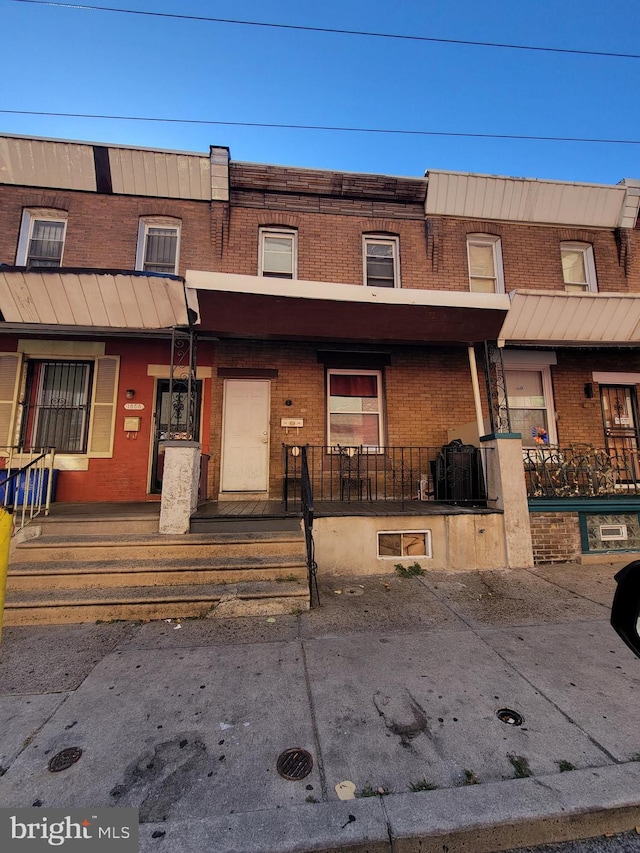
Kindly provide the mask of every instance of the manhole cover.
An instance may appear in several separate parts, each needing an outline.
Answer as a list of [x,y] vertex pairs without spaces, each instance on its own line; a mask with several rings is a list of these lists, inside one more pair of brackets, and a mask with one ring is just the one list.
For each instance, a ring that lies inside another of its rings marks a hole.
[[67,769],[80,759],[82,753],[82,749],[74,747],[63,749],[58,753],[49,761],[48,768],[51,772],[58,772]]
[[515,710],[505,708],[497,711],[496,714],[499,720],[507,725],[520,726],[523,724],[524,720],[523,716]]
[[303,779],[310,774],[313,766],[313,759],[310,753],[304,749],[292,748],[281,753],[277,761],[277,771],[284,779],[295,781]]

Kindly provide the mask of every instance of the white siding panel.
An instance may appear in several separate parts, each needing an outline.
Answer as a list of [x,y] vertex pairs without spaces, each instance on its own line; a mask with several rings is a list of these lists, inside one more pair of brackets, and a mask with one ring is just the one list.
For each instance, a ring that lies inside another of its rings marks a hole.
[[102,290],[100,286],[100,280],[106,277],[88,273],[79,275],[79,282],[90,310],[90,321],[89,325],[101,327],[106,327],[110,326],[109,319],[102,295]]
[[9,184],[47,187],[54,186],[59,188],[95,191],[96,187],[92,146],[79,144],[42,140],[0,137],[0,181]]
[[138,304],[140,313],[143,319],[144,326],[148,328],[160,328],[161,325],[152,292],[152,286],[155,280],[148,277],[138,276],[132,280],[134,294]]
[[59,280],[60,286],[70,310],[74,325],[91,325],[92,321],[91,312],[89,308],[79,275],[69,273],[59,276]]
[[541,293],[519,291],[513,294],[512,304],[499,337],[508,342],[587,344],[640,344],[640,295]]
[[429,171],[426,210],[428,214],[454,215],[463,217],[612,228],[618,226],[626,201],[626,190],[624,186],[595,185],[459,173]]
[[122,194],[203,200],[209,200],[211,196],[209,158],[203,155],[111,148],[109,154],[112,170],[113,191]]
[[145,323],[139,309],[138,304],[133,291],[131,276],[114,276],[114,285],[125,321],[127,327],[136,328],[141,328],[145,326]]

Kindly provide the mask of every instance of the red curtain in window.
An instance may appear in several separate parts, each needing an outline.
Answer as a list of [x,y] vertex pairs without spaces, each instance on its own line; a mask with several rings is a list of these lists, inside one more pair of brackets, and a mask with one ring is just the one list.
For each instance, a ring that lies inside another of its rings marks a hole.
[[348,375],[332,374],[330,377],[330,395],[344,397],[377,397],[377,377],[374,375]]

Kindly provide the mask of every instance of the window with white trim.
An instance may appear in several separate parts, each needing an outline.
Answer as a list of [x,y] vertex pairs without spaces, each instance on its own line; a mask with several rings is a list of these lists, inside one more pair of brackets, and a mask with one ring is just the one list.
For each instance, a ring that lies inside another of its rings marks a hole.
[[371,451],[377,451],[384,446],[383,419],[382,378],[381,371],[329,369],[327,377],[328,388],[327,399],[327,431],[329,447],[359,447]]
[[260,228],[259,235],[259,268],[258,272],[259,276],[297,279],[297,231],[289,229],[267,228]]
[[575,242],[563,242],[561,246],[561,257],[565,292],[597,292],[597,284],[593,248],[590,244]]
[[512,431],[521,433],[523,448],[534,448],[557,444],[557,438],[550,368],[546,366],[521,366],[505,369],[505,377],[511,426]]
[[363,240],[364,272],[364,285],[374,287],[400,287],[399,248],[399,238],[371,235],[364,235]]
[[140,219],[138,238],[138,244],[136,258],[136,270],[154,273],[177,274],[179,260],[180,226],[175,220],[150,218]]
[[24,210],[22,218],[21,229],[16,260],[16,265],[34,268],[54,268],[61,267],[66,231],[66,214],[54,211],[30,211]]
[[430,558],[432,554],[431,545],[431,530],[408,530],[406,531],[381,531],[377,533],[378,545],[378,558],[383,559],[416,557],[420,556]]
[[469,288],[471,292],[498,293],[505,293],[501,246],[501,241],[499,237],[485,234],[467,234],[467,248],[469,279]]

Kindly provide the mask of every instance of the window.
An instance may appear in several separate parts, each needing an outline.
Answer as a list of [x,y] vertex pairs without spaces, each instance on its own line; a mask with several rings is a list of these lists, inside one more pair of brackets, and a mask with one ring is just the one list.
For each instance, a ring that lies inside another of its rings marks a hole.
[[55,447],[58,453],[85,453],[87,449],[90,392],[93,370],[93,362],[53,361],[31,361],[28,366],[26,398],[23,414],[23,429],[22,444],[36,448]]
[[555,420],[552,399],[552,391],[550,371],[548,367],[519,367],[512,369],[506,369],[505,374],[508,402],[512,431],[522,433],[522,443],[524,448],[534,448],[557,443]]
[[431,533],[428,529],[420,531],[410,531],[378,532],[378,558],[388,558],[431,557]]
[[470,292],[499,293],[504,293],[504,282],[500,238],[483,234],[467,235],[467,246],[469,277]]
[[52,267],[61,267],[66,229],[66,216],[46,211],[24,211],[22,221],[16,261],[17,265],[35,268]]
[[140,221],[136,262],[136,269],[152,273],[160,273],[177,274],[179,253],[180,227],[175,222],[159,219],[146,219]]
[[292,230],[269,228],[261,228],[259,235],[259,275],[267,277],[274,277],[290,279],[297,279],[297,232]]
[[365,236],[363,245],[364,257],[364,285],[374,287],[400,287],[399,262],[399,238],[389,237]]
[[593,249],[591,245],[583,243],[561,243],[561,255],[565,292],[597,292],[597,285]]
[[328,443],[330,447],[342,446],[347,447],[359,446],[376,451],[384,445],[382,415],[381,371],[370,371],[328,370]]

